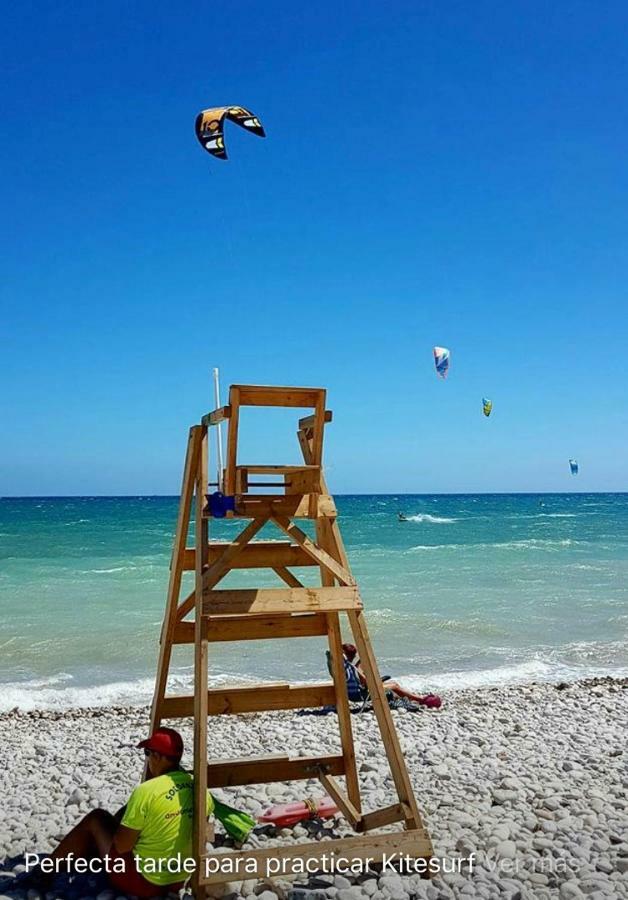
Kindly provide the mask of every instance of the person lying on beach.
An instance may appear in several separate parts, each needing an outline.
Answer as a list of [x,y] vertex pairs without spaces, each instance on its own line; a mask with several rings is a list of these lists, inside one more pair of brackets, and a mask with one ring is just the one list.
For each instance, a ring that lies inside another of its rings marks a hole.
[[[434,694],[418,695],[403,688],[394,680],[385,675],[382,679],[387,694],[391,693],[396,697],[403,698],[430,708],[439,708],[442,704],[441,698]],[[367,681],[357,656],[357,648],[352,644],[343,642],[342,647],[345,664],[345,672],[349,688],[350,683],[349,678],[357,679],[364,690],[367,690]]]
[[[104,809],[96,809],[86,815],[67,835],[49,857],[53,864],[41,865],[27,875],[20,887],[32,886],[43,889],[51,885],[57,873],[72,871],[72,859],[103,859],[110,883],[120,893],[145,898],[159,896],[178,891],[183,885],[188,873],[179,871],[178,864],[192,857],[193,777],[180,766],[184,746],[180,734],[171,728],[158,728],[151,736],[137,744],[138,749],[143,749],[147,764],[147,779],[133,790],[125,807],[114,816]],[[208,790],[207,795],[207,816],[214,813],[235,840],[244,841],[255,824],[254,819],[217,801]]]

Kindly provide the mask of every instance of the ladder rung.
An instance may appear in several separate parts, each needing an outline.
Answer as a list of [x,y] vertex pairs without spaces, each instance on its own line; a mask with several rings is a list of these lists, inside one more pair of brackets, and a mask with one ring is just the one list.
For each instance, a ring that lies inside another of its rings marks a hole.
[[[318,707],[335,704],[336,700],[333,683],[326,683],[314,685],[292,685],[285,683],[250,685],[229,688],[213,689],[208,691],[208,711],[210,715],[239,714],[243,713]],[[172,696],[164,699],[159,710],[163,718],[190,717],[194,715],[194,696]]]
[[[254,616],[246,614],[235,616],[214,616],[204,621],[204,637],[211,642],[226,642],[301,637],[327,636],[327,622],[325,614],[317,613],[285,616]],[[173,635],[173,644],[192,644],[195,640],[195,622],[183,621],[176,624]]]
[[[287,541],[253,541],[241,549],[229,564],[233,568],[271,568],[275,566],[286,567],[318,565],[315,560],[300,547]],[[209,556],[208,561],[210,565],[215,562],[229,545],[229,542],[210,542],[209,547]],[[183,560],[183,569],[192,572],[195,568],[195,548],[184,549]]]
[[339,755],[318,757],[303,757],[291,758],[287,756],[253,757],[244,759],[208,761],[208,779],[207,784],[209,788],[270,783],[298,780],[305,780],[318,778],[321,771],[333,775],[343,775],[345,771],[343,756]]
[[[270,861],[276,859],[282,875],[303,874],[304,860],[320,861],[322,868],[325,861],[329,864],[330,851],[335,854],[335,859],[344,858],[357,861],[369,859],[374,862],[381,861],[385,855],[389,858],[431,859],[433,850],[428,834],[423,828],[410,831],[336,839],[330,842],[310,842],[259,850],[204,855],[201,859],[200,872],[200,884],[216,884],[232,880],[234,871],[248,878],[262,878],[268,875]],[[250,867],[244,867],[247,860],[251,860]]]
[[203,593],[203,615],[256,613],[277,615],[298,612],[343,611],[362,609],[362,603],[356,587],[320,587],[316,588],[241,589],[237,590],[208,590]]
[[362,814],[361,818],[356,827],[356,831],[364,832],[386,826],[403,820],[410,814],[410,810],[401,803],[399,803],[368,813]]

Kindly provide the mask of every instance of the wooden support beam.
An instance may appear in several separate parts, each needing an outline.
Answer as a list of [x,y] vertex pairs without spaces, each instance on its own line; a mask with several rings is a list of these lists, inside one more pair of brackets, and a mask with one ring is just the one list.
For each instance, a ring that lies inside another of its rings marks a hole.
[[231,406],[226,405],[214,410],[202,417],[201,422],[202,426],[214,426],[230,418],[231,414]]
[[411,831],[337,839],[329,842],[310,842],[259,850],[205,855],[200,862],[201,873],[200,878],[202,885],[219,884],[238,877],[255,878],[266,878],[270,875],[302,875],[305,860],[311,864],[307,867],[313,869],[317,860],[322,868],[326,859],[328,866],[331,851],[336,859],[344,858],[351,861],[368,860],[371,864],[380,862],[386,857],[390,859],[405,857],[428,860],[431,856],[431,843],[424,828]]
[[[230,568],[238,569],[255,568],[294,567],[313,566],[319,564],[299,546],[286,541],[252,541],[242,549],[238,555],[230,560]],[[214,542],[209,543],[208,559],[210,565],[217,561],[227,545],[227,542]],[[186,548],[183,553],[182,560],[182,570],[194,570],[194,548]]]
[[282,567],[274,566],[273,570],[290,588],[299,588],[304,586],[289,569]]
[[[190,519],[191,506],[203,432],[202,428],[195,426],[189,432],[176,528],[170,567],[170,571],[166,605],[162,626],[156,680],[150,719],[150,734],[160,725],[158,708],[165,694],[172,647],[173,636],[177,620],[177,607],[181,586],[184,559],[186,554],[185,547]],[[191,569],[195,565],[193,559]]]
[[[203,428],[201,449],[198,462],[195,486],[195,544],[196,548],[195,585],[193,605],[195,610],[194,679],[193,713],[194,717],[193,745],[194,749],[194,782],[193,786],[194,800],[192,846],[194,858],[199,859],[206,853],[207,833],[206,799],[207,791],[207,774],[205,762],[207,758],[207,721],[208,643],[202,629],[203,575],[207,564],[208,536],[207,520],[203,516],[208,477],[208,441],[207,428]],[[195,895],[203,900],[205,892],[200,879],[200,872],[194,874]]]
[[[328,639],[331,666],[330,666],[335,688],[338,723],[345,766],[347,792],[350,803],[359,813],[361,809],[361,802],[359,781],[357,771],[351,716],[343,657],[341,631],[338,613],[327,613]],[[327,584],[332,580],[328,573],[321,570],[323,584]]]
[[397,803],[370,813],[362,814],[360,821],[356,824],[356,831],[362,833],[389,825],[401,821],[403,821],[412,815],[409,809],[404,803]]
[[[314,427],[316,417],[314,413],[303,418],[299,419],[298,426],[300,430],[307,431]],[[332,422],[333,415],[331,410],[325,410],[324,417],[324,421],[326,424]]]
[[210,588],[217,584],[232,567],[231,563],[261,528],[265,525],[267,520],[262,517],[253,520],[231,543],[225,544],[224,550],[215,562],[211,564],[204,574],[203,578],[205,588]]
[[423,824],[413,792],[403,754],[382,683],[373,649],[368,634],[362,611],[349,611],[348,616],[352,632],[366,679],[372,703],[399,800],[409,808],[408,822],[410,827],[422,828]]
[[326,398],[326,392],[321,392],[316,401],[313,426],[310,432],[311,436],[311,442],[312,464],[320,466],[322,462],[322,455],[324,431],[324,422]]
[[[313,685],[292,685],[285,683],[250,685],[238,687],[214,689],[208,691],[208,715],[225,715],[306,708],[317,708],[335,704],[335,694],[332,682]],[[164,699],[161,706],[161,714],[163,718],[177,718],[193,716],[194,698],[190,696],[171,696]]]
[[203,605],[203,616],[226,614],[237,615],[245,613],[258,614],[283,614],[296,612],[345,611],[362,609],[362,603],[356,587],[331,587],[321,588],[210,590],[205,591]]
[[[327,621],[325,615],[320,613],[309,613],[284,616],[252,616],[247,614],[242,616],[213,616],[203,620],[204,632],[209,642],[227,642],[323,636],[327,634]],[[194,622],[185,621],[177,624],[173,633],[173,643],[178,644],[189,644],[194,642]]]
[[274,515],[270,519],[291,538],[322,567],[335,577],[342,584],[346,586],[354,586],[356,582],[350,572],[338,562],[326,551],[312,541],[296,524],[286,517]]
[[224,473],[224,483],[223,490],[225,495],[231,497],[235,492],[235,485],[237,458],[237,448],[239,427],[240,401],[240,391],[237,385],[232,385],[229,394],[229,404],[231,408],[231,415],[229,423],[227,436],[226,463]]
[[[226,543],[222,552],[216,561],[202,572],[203,583],[206,589],[214,587],[230,570],[232,561],[263,526],[267,520],[263,518],[256,518],[230,543]],[[177,615],[180,621],[190,612],[194,605],[193,595],[189,595],[178,607]],[[208,549],[208,541],[206,540],[204,549],[207,557]],[[205,518],[205,533],[207,533],[207,522]]]
[[355,827],[362,817],[360,811],[351,802],[331,775],[323,774],[320,777],[321,783],[330,797],[336,804],[347,820],[352,823]]
[[228,760],[210,760],[208,764],[208,787],[213,788],[282,782],[287,781],[317,779],[321,771],[334,775],[342,775],[344,771],[342,756],[336,755],[317,757],[300,757],[294,758],[278,755],[276,756]]

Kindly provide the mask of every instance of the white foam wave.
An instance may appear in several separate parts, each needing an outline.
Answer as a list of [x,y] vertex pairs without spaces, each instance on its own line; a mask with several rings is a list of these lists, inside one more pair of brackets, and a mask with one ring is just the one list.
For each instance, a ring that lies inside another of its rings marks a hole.
[[527,519],[550,518],[577,518],[579,514],[573,513],[568,513],[557,512],[553,513],[520,514],[516,514],[505,517],[511,519]]
[[609,675],[613,677],[627,677],[628,669],[603,666],[581,666],[555,662],[540,658],[534,658],[525,661],[483,670],[463,670],[432,674],[423,676],[411,675],[397,679],[403,687],[420,692],[428,690],[445,691],[524,684],[536,681],[540,682],[571,681],[591,677],[601,677]]
[[428,514],[417,514],[415,515],[407,516],[405,520],[419,523],[442,524],[447,524],[454,523],[459,520],[455,518],[441,517]]
[[[90,686],[74,686],[72,676],[66,673],[59,673],[48,678],[33,679],[28,681],[0,684],[0,713],[17,708],[22,711],[49,709],[62,711],[73,708],[124,706],[143,706],[151,703],[154,687],[154,678],[142,678],[135,680],[113,682]],[[193,688],[193,672],[172,675],[168,680],[168,694],[190,693]],[[236,684],[257,683],[262,679],[223,673],[211,674],[212,684],[218,686],[228,683]]]
[[457,543],[432,545],[416,545],[408,549],[412,551],[455,550],[467,550],[471,551],[500,549],[513,550],[532,550],[556,552],[556,548],[575,546],[586,542],[577,541],[570,539],[555,540],[533,539],[524,539],[526,540],[489,543],[477,543],[461,544]]

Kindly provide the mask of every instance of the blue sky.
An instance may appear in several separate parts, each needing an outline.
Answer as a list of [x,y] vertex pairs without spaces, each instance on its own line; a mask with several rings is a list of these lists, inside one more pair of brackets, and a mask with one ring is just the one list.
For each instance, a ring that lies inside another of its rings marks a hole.
[[[405,491],[624,490],[628,487],[628,323],[627,8],[623,3],[470,2],[172,3],[23,3],[5,11],[0,50],[8,75],[0,83],[1,120],[3,401],[0,494],[177,493],[187,428],[212,406],[210,371],[219,364],[223,382],[326,385],[335,416],[327,446],[328,477],[335,492]],[[213,160],[197,145],[192,124],[201,107],[243,103],[260,116],[269,135],[264,141],[230,128],[228,163]],[[250,419],[243,462],[287,462],[295,459],[292,427],[280,416],[265,421]],[[452,368],[447,383],[435,379],[430,350],[435,343],[452,348]],[[489,421],[480,414],[483,394],[495,402]],[[569,476],[570,455],[582,463],[577,481]]]

